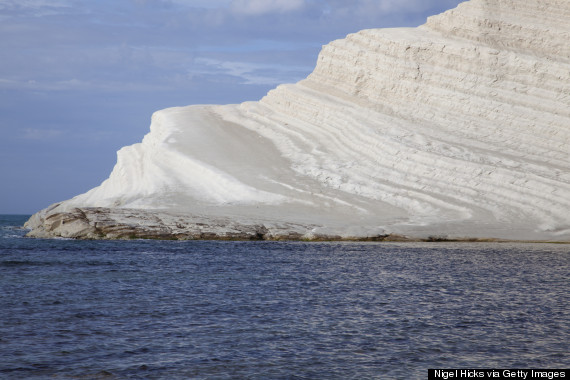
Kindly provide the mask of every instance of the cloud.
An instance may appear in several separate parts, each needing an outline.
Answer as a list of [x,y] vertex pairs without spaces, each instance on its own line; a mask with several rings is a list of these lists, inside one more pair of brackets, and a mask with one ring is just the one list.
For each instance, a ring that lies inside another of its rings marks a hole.
[[52,139],[62,135],[63,132],[61,130],[51,129],[27,128],[22,131],[24,131],[23,138],[29,140],[43,140]]
[[240,13],[255,15],[258,15],[270,13],[286,13],[300,10],[305,7],[305,0],[234,0],[231,5],[233,10]]
[[[233,0],[170,0],[171,3],[176,5],[195,8],[221,8],[229,6]],[[137,0],[140,1],[149,1],[147,0]]]
[[73,7],[74,0],[0,0],[0,12],[4,13],[4,16],[15,13],[33,15],[31,16],[39,17],[61,13],[59,12],[63,9]]
[[286,65],[274,64],[264,64],[247,62],[231,61],[225,61],[208,58],[197,58],[196,63],[202,66],[202,70],[194,70],[190,75],[207,75],[211,74],[218,75],[225,75],[238,78],[240,83],[250,85],[277,85],[283,83],[295,82],[303,78],[309,69],[308,67]]
[[17,8],[30,8],[53,7],[65,7],[70,6],[73,0],[0,0],[0,9]]

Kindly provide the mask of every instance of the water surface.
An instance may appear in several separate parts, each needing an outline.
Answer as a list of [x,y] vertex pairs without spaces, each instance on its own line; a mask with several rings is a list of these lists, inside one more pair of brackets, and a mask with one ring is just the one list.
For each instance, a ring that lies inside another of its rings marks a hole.
[[0,378],[15,379],[25,378],[240,379],[298,379],[427,378],[427,369],[440,367],[485,368],[567,368],[570,364],[568,349],[570,300],[570,246],[545,244],[363,243],[110,241],[39,240],[22,238],[23,231],[13,227],[23,224],[24,217],[0,216]]

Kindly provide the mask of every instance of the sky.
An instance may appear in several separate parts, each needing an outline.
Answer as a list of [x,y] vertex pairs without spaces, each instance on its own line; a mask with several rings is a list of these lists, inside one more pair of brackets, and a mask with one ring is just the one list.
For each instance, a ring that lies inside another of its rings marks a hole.
[[121,147],[139,142],[148,131],[152,113],[163,108],[196,104],[230,104],[259,99],[278,84],[298,82],[313,70],[322,45],[363,29],[372,28],[419,26],[424,23],[427,17],[455,7],[462,0],[0,0],[0,214],[31,214],[56,202],[65,200],[97,186],[108,177],[116,161],[116,153]]

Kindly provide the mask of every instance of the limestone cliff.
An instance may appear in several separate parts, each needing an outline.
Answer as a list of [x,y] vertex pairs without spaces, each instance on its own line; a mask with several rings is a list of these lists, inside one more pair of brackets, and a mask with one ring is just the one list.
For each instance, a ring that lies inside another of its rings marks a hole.
[[[216,221],[206,237],[231,237],[231,224],[254,234],[291,237],[335,236],[357,238],[401,235],[416,238],[494,238],[524,240],[570,240],[570,30],[570,2],[566,0],[471,0],[414,28],[364,30],[324,46],[313,73],[300,83],[280,86],[259,101],[223,106],[192,106],[162,110],[153,115],[151,129],[141,143],[119,150],[117,163],[108,180],[91,191],[41,211],[28,222],[32,236],[118,237],[100,230],[95,234],[97,208],[106,215],[107,225],[142,226],[156,215],[174,215],[193,225],[185,235],[171,218],[161,218],[162,237],[200,238],[189,232],[197,219]],[[58,221],[82,221],[84,228],[71,229]],[[119,216],[130,211],[130,223]]]

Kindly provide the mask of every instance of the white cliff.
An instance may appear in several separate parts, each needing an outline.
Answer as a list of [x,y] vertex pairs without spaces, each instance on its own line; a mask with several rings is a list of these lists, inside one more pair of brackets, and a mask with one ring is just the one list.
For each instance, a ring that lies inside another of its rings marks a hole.
[[260,227],[267,238],[276,235],[362,237],[400,235],[411,237],[488,238],[523,240],[570,240],[570,22],[570,0],[471,0],[414,28],[364,30],[324,46],[313,73],[300,83],[279,86],[258,102],[221,106],[192,106],[162,110],[153,115],[151,129],[141,143],[121,149],[113,173],[97,188],[35,214],[28,224],[32,236],[117,237],[96,229],[93,217],[83,217],[82,227],[71,230],[55,220],[59,214],[71,221],[78,211],[105,207],[106,223],[128,224],[117,215],[129,212],[131,225],[143,225],[150,215],[177,215],[178,227],[162,218],[154,224],[167,228],[159,236],[189,237],[182,232],[194,220],[216,220],[208,237],[225,234],[224,226],[233,223]]

